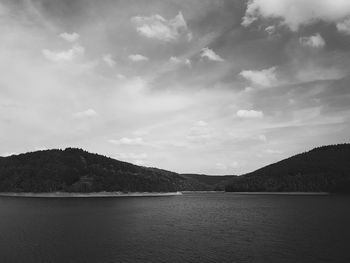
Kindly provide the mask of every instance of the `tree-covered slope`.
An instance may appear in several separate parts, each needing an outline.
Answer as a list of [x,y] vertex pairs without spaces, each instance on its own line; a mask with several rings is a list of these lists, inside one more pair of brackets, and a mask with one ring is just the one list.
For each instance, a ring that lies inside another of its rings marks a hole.
[[344,192],[350,192],[350,144],[341,144],[319,147],[308,152],[302,153],[276,163],[267,166],[250,173],[232,179],[225,189],[227,191],[239,192],[248,191],[315,191]]
[[178,174],[164,170],[139,166],[117,160],[96,154],[89,153],[80,149],[68,148],[64,150],[49,150],[33,152],[0,158],[0,192],[52,192],[56,191],[77,192],[112,191],[139,192],[164,192],[186,190],[213,190],[215,186],[201,183],[197,180],[191,180]]
[[236,177],[235,175],[213,175],[193,174],[182,174],[180,175],[191,181],[199,182],[202,186],[207,188],[207,190],[211,190],[220,191],[225,190],[225,187],[228,182],[232,179]]

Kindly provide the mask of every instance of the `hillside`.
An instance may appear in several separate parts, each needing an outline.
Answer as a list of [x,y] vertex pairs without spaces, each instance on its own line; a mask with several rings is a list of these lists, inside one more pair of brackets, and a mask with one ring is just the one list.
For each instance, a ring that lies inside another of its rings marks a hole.
[[[137,192],[169,192],[185,190],[214,190],[217,184],[207,183],[172,172],[155,168],[142,167],[103,156],[97,154],[93,154],[80,149],[70,148],[63,150],[51,150],[39,151],[5,157],[0,158],[0,192],[53,192],[57,191],[70,192],[87,192],[110,191]],[[217,180],[218,184],[222,180]]]
[[267,166],[250,173],[234,178],[227,185],[225,190],[231,192],[281,191],[304,191],[308,192],[312,191],[316,192],[320,191],[335,192],[350,192],[350,144],[342,144],[319,147],[308,152],[302,153],[276,163]]
[[210,190],[220,191],[224,190],[227,183],[232,179],[236,177],[237,176],[231,175],[217,176],[213,175],[193,174],[181,174],[181,176],[191,181],[197,182],[206,187]]

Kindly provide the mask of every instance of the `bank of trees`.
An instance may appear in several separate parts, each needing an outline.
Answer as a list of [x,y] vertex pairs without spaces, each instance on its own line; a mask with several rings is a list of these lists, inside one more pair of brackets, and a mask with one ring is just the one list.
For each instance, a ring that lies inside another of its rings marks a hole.
[[253,172],[233,179],[226,187],[226,191],[240,192],[245,191],[311,191],[346,192],[350,192],[350,144],[340,144],[321,147],[316,148],[308,152],[300,154],[271,165],[262,168]]
[[56,191],[79,192],[111,191],[134,192],[169,192],[185,190],[213,190],[217,184],[208,184],[190,176],[183,176],[179,174],[164,170],[139,166],[117,160],[96,154],[92,154],[81,149],[72,148],[68,148],[64,150],[47,150],[28,153],[0,158],[0,192],[52,192]]
[[0,159],[0,191],[5,192],[41,192],[64,191],[80,192],[101,191],[155,191],[159,192],[174,191],[186,187],[186,180],[176,173],[155,169],[137,166],[129,163],[119,161],[99,155],[89,153],[80,149],[68,148],[64,150],[51,150],[34,152],[12,156]]

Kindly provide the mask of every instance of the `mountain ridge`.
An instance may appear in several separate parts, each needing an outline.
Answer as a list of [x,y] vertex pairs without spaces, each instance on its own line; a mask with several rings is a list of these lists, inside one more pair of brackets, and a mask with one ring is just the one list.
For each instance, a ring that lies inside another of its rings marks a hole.
[[76,148],[67,148],[63,150],[59,149],[46,150],[31,152],[0,158],[0,192],[52,192],[56,191],[69,192],[89,192],[110,191],[133,192],[165,192],[207,190],[224,189],[224,185],[209,184],[200,181],[190,176],[183,176],[177,173],[157,168],[139,166],[101,155],[90,153],[84,150]]
[[101,191],[140,192],[208,191],[223,190],[230,192],[283,192],[287,191],[302,192],[350,192],[350,144],[338,144],[317,147],[311,150],[298,154],[243,175],[239,176],[234,175],[220,176],[197,174],[181,174],[153,167],[139,166],[76,148],[44,150],[25,153],[0,158],[0,192],[97,192]]
[[350,144],[343,144],[329,145],[317,147],[309,151],[298,154],[243,175],[234,178],[226,185],[225,190],[229,192],[281,192],[286,191],[325,192],[350,192]]

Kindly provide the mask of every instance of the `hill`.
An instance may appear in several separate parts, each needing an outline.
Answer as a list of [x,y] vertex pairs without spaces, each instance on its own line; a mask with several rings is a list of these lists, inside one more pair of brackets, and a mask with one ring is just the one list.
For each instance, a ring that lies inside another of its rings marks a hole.
[[236,177],[237,176],[231,175],[226,175],[222,176],[197,174],[181,174],[182,177],[184,177],[189,180],[192,181],[200,183],[203,187],[205,187],[209,190],[221,191],[226,189],[225,188],[226,184],[232,179]]
[[[58,191],[67,192],[88,192],[111,191],[136,192],[168,192],[188,190],[190,191],[199,190],[213,190],[217,187],[216,183],[206,183],[205,179],[202,181],[172,172],[155,168],[143,167],[120,161],[100,155],[90,153],[80,149],[70,148],[63,150],[56,149],[52,150],[39,151],[5,157],[0,158],[0,192],[54,192]],[[227,178],[218,179],[217,184]]]
[[236,177],[227,184],[225,190],[229,192],[254,192],[263,191],[274,192],[293,191],[318,192],[322,191],[331,192],[345,192],[350,193],[350,144],[341,144],[319,147],[312,150],[289,158],[267,166],[250,173]]

